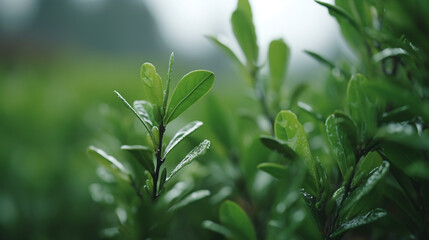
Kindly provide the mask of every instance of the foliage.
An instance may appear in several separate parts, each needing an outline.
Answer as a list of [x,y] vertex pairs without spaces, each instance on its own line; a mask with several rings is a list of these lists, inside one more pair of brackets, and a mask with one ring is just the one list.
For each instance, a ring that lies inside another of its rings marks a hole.
[[[337,89],[336,95],[323,94],[326,106],[316,100],[306,103],[298,101],[315,92],[302,85],[285,84],[290,51],[284,40],[276,39],[269,44],[267,58],[261,59],[251,7],[247,0],[239,0],[231,19],[232,30],[244,58],[217,37],[207,37],[228,55],[237,66],[253,95],[248,108],[239,110],[236,116],[226,106],[228,100],[211,97],[206,104],[205,119],[211,129],[203,135],[211,134],[217,140],[208,154],[203,169],[208,173],[196,180],[203,189],[190,193],[192,186],[183,179],[171,187],[170,179],[180,170],[205,151],[211,144],[205,139],[167,174],[166,167],[162,168],[168,154],[185,138],[203,124],[198,121],[188,123],[174,135],[168,146],[163,142],[166,126],[210,90],[215,77],[211,72],[199,70],[184,75],[169,99],[170,77],[173,61],[171,56],[165,89],[154,66],[148,63],[143,64],[141,72],[146,99],[133,102],[133,107],[118,93],[119,97],[136,116],[147,131],[146,145],[125,145],[121,147],[137,160],[126,164],[96,147],[90,147],[88,151],[116,177],[118,185],[107,182],[107,189],[98,184],[97,190],[120,191],[110,203],[114,207],[118,226],[115,231],[133,238],[172,238],[165,229],[176,229],[170,223],[175,214],[180,215],[179,209],[190,203],[203,198],[204,211],[190,210],[185,215],[199,214],[207,238],[249,239],[349,239],[361,237],[365,239],[422,239],[428,234],[429,215],[428,168],[429,134],[428,130],[429,112],[428,96],[429,56],[425,32],[429,25],[424,19],[424,9],[428,10],[429,4],[417,1],[336,0],[334,5],[318,1],[337,21],[344,38],[356,55],[358,63],[336,63],[313,51],[305,52],[330,70],[325,83],[327,89]],[[134,191],[133,197],[126,195],[123,183]],[[235,95],[233,100],[237,101],[241,96]]]

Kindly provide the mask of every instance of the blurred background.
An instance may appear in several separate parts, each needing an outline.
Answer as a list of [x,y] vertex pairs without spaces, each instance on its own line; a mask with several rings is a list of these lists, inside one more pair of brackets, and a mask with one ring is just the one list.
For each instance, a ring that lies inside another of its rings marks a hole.
[[[153,63],[162,77],[165,77],[170,53],[175,51],[174,84],[186,73],[195,69],[206,69],[216,73],[216,81],[212,95],[219,97],[232,96],[235,90],[245,86],[238,72],[226,55],[210,43],[204,36],[209,35],[223,35],[238,51],[238,46],[233,40],[229,19],[237,2],[228,0],[61,0],[0,0],[0,239],[97,239],[103,224],[100,205],[94,202],[89,191],[89,185],[97,180],[95,162],[87,156],[86,150],[89,145],[108,139],[103,133],[110,120],[103,119],[106,109],[118,110],[117,118],[133,118],[113,94],[113,90],[119,90],[129,101],[138,99],[142,92],[139,80],[140,65],[145,62]],[[291,47],[291,59],[287,80],[290,86],[303,82],[317,86],[328,72],[303,53],[304,49],[312,50],[332,59],[353,57],[346,49],[334,19],[329,16],[326,10],[310,0],[272,0],[258,1],[251,1],[253,9],[261,55],[266,55],[269,40],[282,37]],[[204,100],[194,107],[194,112],[204,107]],[[189,120],[193,118],[191,109],[188,113]]]

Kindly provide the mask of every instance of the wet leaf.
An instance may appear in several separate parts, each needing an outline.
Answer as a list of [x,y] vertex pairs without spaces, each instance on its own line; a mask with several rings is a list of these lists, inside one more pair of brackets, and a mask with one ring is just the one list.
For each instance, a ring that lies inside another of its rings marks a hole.
[[275,178],[281,180],[286,178],[287,171],[286,173],[287,168],[286,166],[279,164],[275,163],[271,163],[265,162],[267,163],[262,163],[257,166],[257,168],[269,174]]
[[256,240],[256,234],[252,224],[249,218],[239,205],[231,201],[225,201],[220,208],[220,220],[221,224],[231,231],[233,236],[232,239],[239,240]]
[[200,121],[194,121],[190,123],[181,128],[174,136],[170,141],[165,149],[164,157],[166,157],[171,150],[187,136],[193,132],[201,126],[202,126],[203,123]]
[[353,219],[342,224],[341,225],[340,227],[336,229],[334,233],[329,236],[331,237],[335,237],[347,231],[375,221],[387,215],[386,211],[382,209],[378,208],[372,210],[366,214],[364,215],[359,216]]
[[153,158],[153,153],[151,149],[147,147],[139,145],[134,145],[132,146],[128,145],[125,145],[121,146],[121,150],[123,150],[127,151],[141,164],[143,168],[150,172],[150,173],[153,177],[154,173],[155,175]]
[[153,104],[157,105],[159,107],[163,106],[163,91],[162,80],[158,73],[156,72],[156,68],[150,63],[144,63],[141,68],[141,77],[143,84],[144,96],[147,100]]
[[103,150],[93,146],[88,147],[88,153],[93,157],[101,164],[111,171],[111,172],[115,174],[121,178],[126,181],[130,181],[129,178],[129,172],[122,163],[117,160],[117,159],[110,155],[109,155],[104,151]]

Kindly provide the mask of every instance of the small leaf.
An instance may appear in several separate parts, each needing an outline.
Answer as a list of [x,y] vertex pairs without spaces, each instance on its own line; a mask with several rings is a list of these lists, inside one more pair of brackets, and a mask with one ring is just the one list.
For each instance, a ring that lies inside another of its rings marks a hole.
[[368,80],[361,74],[355,74],[350,80],[347,89],[347,109],[349,113],[352,118],[356,123],[358,127],[359,133],[359,138],[360,142],[364,142],[364,140],[374,132],[376,124],[375,104],[371,102],[366,93],[362,85]]
[[397,56],[408,55],[407,51],[401,48],[386,48],[374,55],[372,59],[373,59],[374,62],[379,62],[389,58],[395,57]]
[[276,92],[280,91],[283,80],[285,78],[288,60],[289,60],[290,51],[288,47],[282,39],[277,39],[279,40],[274,40],[270,43],[269,47],[268,54],[269,67],[272,81],[271,84],[272,89],[276,91]]
[[333,16],[337,18],[340,17],[348,21],[352,27],[353,26],[356,30],[359,30],[360,29],[358,24],[353,17],[346,12],[343,8],[330,4],[325,2],[319,1],[316,0],[315,2],[325,7],[329,10],[329,13]]
[[125,98],[122,97],[119,93],[120,92],[114,91],[117,95],[130,110],[134,113],[143,124],[146,129],[152,138],[153,141],[153,136],[149,127],[144,119],[137,113],[135,109],[131,107],[131,105],[127,102]]
[[166,182],[167,182],[179,171],[194,160],[196,158],[199,156],[204,154],[206,150],[210,147],[210,141],[206,140],[205,140],[201,143],[187,154],[187,155],[174,169],[170,174],[165,181]]
[[232,28],[236,38],[243,52],[246,57],[248,66],[254,66],[254,64],[258,58],[258,54],[259,48],[258,50],[256,35],[254,26],[251,17],[250,19],[247,13],[241,9],[238,9],[233,12],[231,19]]
[[275,163],[270,163],[266,162],[258,165],[257,168],[269,174],[275,178],[280,180],[286,178],[286,172],[287,168],[286,166]]
[[342,175],[346,183],[351,176],[354,170],[356,160],[353,149],[351,144],[348,140],[347,135],[348,133],[343,130],[339,122],[344,120],[342,118],[338,118],[333,114],[327,118],[325,125],[326,127],[326,132],[333,151],[334,155],[336,159]]
[[172,96],[167,108],[167,112],[164,118],[164,124],[167,124],[173,120],[177,117],[193,104],[209,92],[213,85],[215,77],[213,73],[208,71],[202,70],[196,70],[198,71],[193,71],[184,76],[179,82]]
[[165,112],[169,95],[170,84],[171,80],[171,75],[173,67],[174,59],[174,52],[172,52],[170,56],[169,65],[167,75],[167,80],[166,89],[164,93],[163,100],[163,106],[164,112]]
[[387,215],[386,211],[382,209],[378,208],[376,208],[367,213],[367,214],[359,216],[353,219],[342,224],[341,225],[340,227],[336,229],[334,233],[329,236],[331,237],[335,237],[347,231],[375,221]]
[[143,100],[138,100],[133,102],[133,106],[136,111],[148,126],[150,126],[150,128],[157,125],[158,120],[155,117],[153,106],[150,102]]
[[270,136],[261,136],[260,139],[263,144],[268,148],[283,155],[284,157],[288,159],[292,159],[296,158],[297,155],[294,150],[291,149],[287,143],[282,141],[282,140],[277,139]]
[[127,145],[123,145],[122,147],[121,145],[121,150],[124,150],[129,152],[142,166],[144,168],[145,168],[153,177],[155,173],[154,168],[153,157],[153,153],[151,149],[147,147],[139,145],[132,145],[134,146]]
[[166,157],[171,150],[187,136],[193,132],[201,126],[202,126],[203,123],[200,121],[194,121],[190,123],[181,128],[174,136],[170,141],[165,149],[164,157]]
[[372,171],[372,170],[381,165],[383,161],[380,155],[376,152],[371,152],[366,155],[364,159],[359,162],[359,167],[358,165],[357,170],[353,177],[352,186],[353,188],[357,186],[361,183],[362,180],[366,180],[366,179]]
[[159,107],[163,106],[163,93],[162,80],[158,73],[156,72],[156,68],[150,63],[144,63],[141,68],[141,77],[143,82],[143,86],[144,94],[147,100],[152,103],[158,106]]
[[185,198],[174,205],[168,210],[169,212],[174,211],[186,206],[191,203],[207,197],[210,195],[210,191],[208,190],[200,190],[198,191],[192,192],[192,193],[185,197]]
[[318,172],[317,163],[315,159],[313,159],[311,152],[304,129],[294,113],[288,110],[282,110],[277,116],[275,122],[274,131],[275,129],[275,136],[279,139],[285,142],[291,149],[295,151],[300,158],[304,161],[309,172],[311,177],[314,178],[310,186],[314,189],[309,189],[310,193],[317,197],[319,190],[319,176]]
[[91,145],[88,149],[88,153],[98,161],[104,166],[124,180],[129,181],[130,181],[128,175],[129,175],[129,171],[124,167],[124,165],[115,158],[113,156],[109,155],[101,149],[98,148]]
[[315,118],[315,119],[323,122],[325,118],[324,118],[322,114],[315,112],[313,108],[309,105],[306,103],[302,102],[298,102],[297,105],[297,106],[305,112],[309,114],[311,116]]
[[331,69],[337,68],[336,67],[334,63],[333,65],[333,63],[322,56],[314,52],[308,50],[304,50],[304,52],[316,60],[320,63],[324,65],[325,65]]
[[202,227],[204,228],[220,234],[223,235],[229,239],[232,238],[232,234],[230,230],[223,226],[219,224],[209,220],[206,220],[202,222]]
[[342,212],[346,212],[365,196],[371,192],[371,191],[381,179],[385,178],[384,177],[387,173],[389,168],[389,164],[387,161],[383,161],[383,163],[378,167],[373,170],[370,175],[366,182],[361,185],[354,190],[346,199],[343,206]]
[[256,240],[256,234],[253,226],[249,218],[239,205],[231,201],[225,201],[220,208],[220,220],[221,224],[231,231],[233,236],[232,239],[239,240]]

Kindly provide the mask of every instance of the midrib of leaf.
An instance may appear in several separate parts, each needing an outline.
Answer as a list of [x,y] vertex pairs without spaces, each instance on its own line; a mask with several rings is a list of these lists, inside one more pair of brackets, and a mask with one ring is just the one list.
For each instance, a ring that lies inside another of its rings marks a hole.
[[175,112],[180,105],[190,96],[193,92],[207,80],[212,74],[211,73],[206,77],[198,84],[183,98],[182,99],[173,109],[171,113],[167,119],[166,119],[165,123],[168,123],[171,117]]

